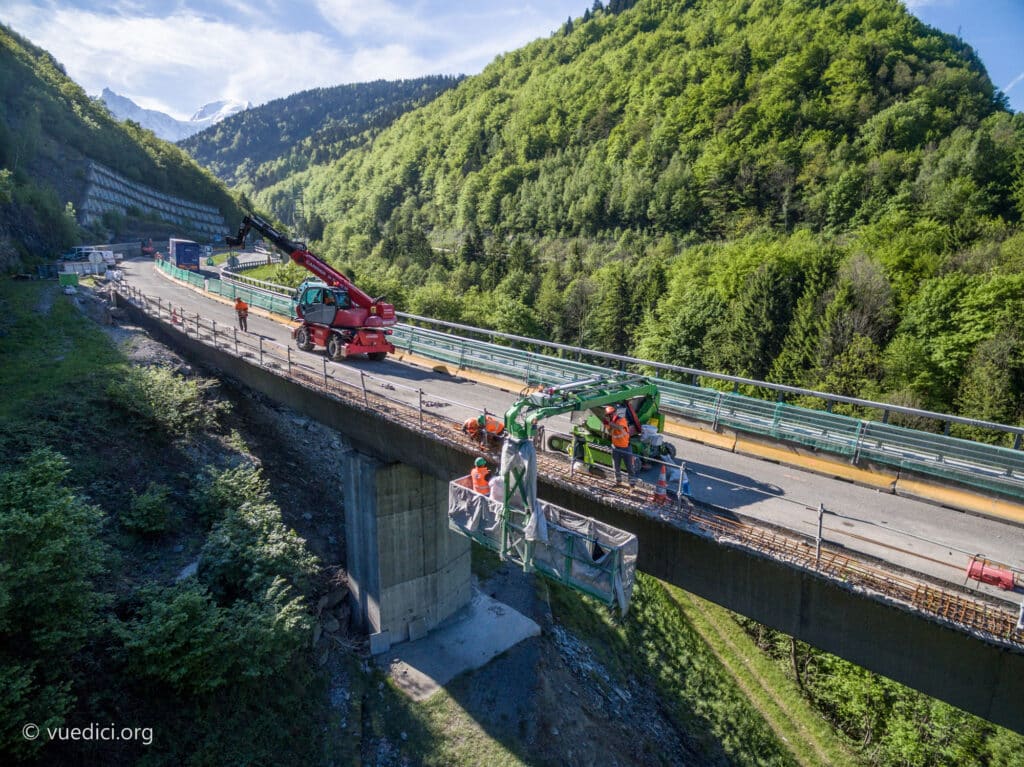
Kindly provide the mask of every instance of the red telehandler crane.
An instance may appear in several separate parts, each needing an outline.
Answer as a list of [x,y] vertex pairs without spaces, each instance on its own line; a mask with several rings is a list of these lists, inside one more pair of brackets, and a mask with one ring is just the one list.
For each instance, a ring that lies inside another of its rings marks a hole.
[[313,273],[319,279],[305,281],[298,289],[296,295],[296,314],[303,323],[291,332],[299,350],[310,351],[316,346],[324,346],[329,357],[336,361],[364,353],[371,360],[383,360],[389,352],[394,353],[395,349],[386,337],[393,332],[388,328],[396,322],[394,305],[381,301],[382,297],[372,298],[345,276],[309,251],[303,243],[291,241],[259,215],[245,215],[236,237],[226,237],[228,246],[241,247],[250,229],[258,232],[286,254],[296,263]]

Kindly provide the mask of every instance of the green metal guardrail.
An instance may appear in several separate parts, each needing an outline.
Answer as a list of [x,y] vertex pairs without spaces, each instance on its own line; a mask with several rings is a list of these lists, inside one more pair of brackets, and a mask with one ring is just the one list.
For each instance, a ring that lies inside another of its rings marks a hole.
[[252,307],[257,307],[289,318],[291,310],[291,299],[261,290],[214,278],[205,277],[203,274],[180,269],[163,260],[157,260],[157,265],[170,276],[211,293],[231,299],[240,297]]
[[[1018,450],[802,407],[679,382],[652,376],[662,393],[662,407],[668,412],[721,427],[797,444],[849,458],[850,462],[870,461],[1024,499],[1024,452]],[[506,376],[523,381],[525,385],[567,383],[607,372],[609,367],[469,338],[409,324],[396,324],[391,342],[400,350],[457,366]],[[250,304],[290,318],[290,297],[210,278],[208,290],[232,298],[239,294]],[[203,288],[203,276],[181,270],[161,261],[160,266],[171,275]]]
[[[661,391],[663,408],[668,412],[745,433],[755,434],[848,457],[854,463],[866,460],[1024,499],[1024,455],[1021,451],[787,404],[652,377]],[[564,383],[607,372],[607,368],[451,335],[437,331],[400,324],[391,339],[397,348],[463,367],[514,377],[529,383]]]

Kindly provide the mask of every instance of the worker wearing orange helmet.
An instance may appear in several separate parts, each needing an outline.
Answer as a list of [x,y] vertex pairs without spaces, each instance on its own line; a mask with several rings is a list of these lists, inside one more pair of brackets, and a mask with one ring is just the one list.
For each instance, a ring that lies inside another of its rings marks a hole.
[[471,471],[470,476],[473,489],[477,492],[484,495],[488,495],[490,490],[488,477],[489,473],[487,462],[484,458],[478,457],[474,463],[474,467]]
[[496,443],[504,435],[504,425],[502,420],[486,414],[477,417],[468,419],[462,426],[462,431],[480,442],[481,446]]
[[612,443],[612,456],[616,486],[621,485],[621,478],[620,467],[624,466],[626,470],[630,487],[635,487],[635,457],[632,450],[628,423],[625,417],[617,414],[616,408],[608,405],[605,409],[605,426]]

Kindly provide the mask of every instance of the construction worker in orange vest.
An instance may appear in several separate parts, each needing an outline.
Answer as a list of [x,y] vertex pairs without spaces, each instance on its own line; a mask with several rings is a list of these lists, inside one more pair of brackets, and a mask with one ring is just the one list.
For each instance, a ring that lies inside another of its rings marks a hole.
[[490,490],[489,482],[488,478],[489,470],[486,459],[479,457],[474,461],[474,467],[471,471],[470,475],[473,488],[475,491],[484,495],[488,495]]
[[606,417],[605,424],[612,443],[612,456],[616,485],[621,485],[620,465],[624,465],[627,472],[630,487],[635,487],[635,479],[634,456],[631,445],[628,423],[624,416],[617,415],[616,408],[608,405],[605,409]]
[[241,297],[237,297],[234,307],[238,316],[239,328],[243,331],[247,331],[247,321],[249,306]]
[[482,415],[478,417],[469,419],[462,425],[462,431],[480,442],[481,446],[493,446],[500,440],[504,432],[504,426],[503,421],[489,415]]

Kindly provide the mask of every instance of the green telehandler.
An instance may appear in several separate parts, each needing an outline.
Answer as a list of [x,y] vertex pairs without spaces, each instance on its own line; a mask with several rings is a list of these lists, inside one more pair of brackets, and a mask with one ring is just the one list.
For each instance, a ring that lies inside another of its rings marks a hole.
[[547,438],[546,445],[549,450],[564,453],[588,466],[612,467],[611,441],[606,429],[606,408],[613,407],[617,415],[623,415],[628,423],[633,453],[641,460],[675,458],[675,446],[662,438],[665,419],[660,410],[660,394],[656,385],[641,376],[608,376],[544,389],[536,395],[529,395],[511,408],[509,413],[515,421],[519,409],[537,406],[530,402],[530,397],[547,399],[541,410],[550,409],[556,412],[567,412],[566,404],[571,404],[573,426],[571,435],[553,434]]

